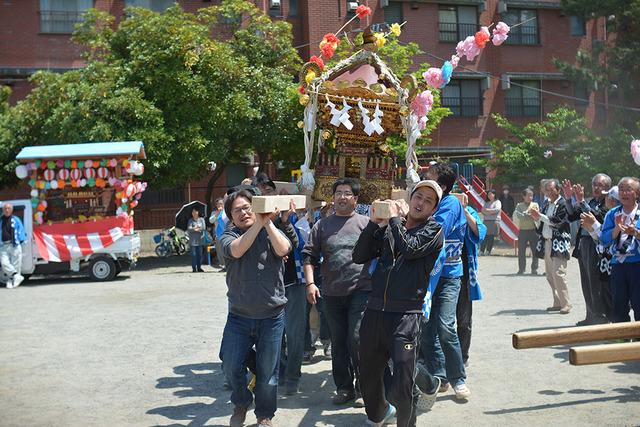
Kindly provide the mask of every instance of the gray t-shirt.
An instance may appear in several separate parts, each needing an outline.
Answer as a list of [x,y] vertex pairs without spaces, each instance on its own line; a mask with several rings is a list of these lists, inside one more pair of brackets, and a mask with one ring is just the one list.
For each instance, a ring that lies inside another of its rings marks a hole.
[[328,296],[347,296],[357,290],[371,291],[371,278],[368,271],[371,262],[364,265],[354,263],[352,259],[353,249],[362,231],[369,222],[369,217],[355,213],[348,217],[333,215],[323,218],[314,225],[311,231],[310,236],[303,250],[303,259],[305,264],[315,264],[322,256],[323,260],[321,268],[322,280],[322,294]]
[[[188,222],[187,229],[189,238],[189,242],[190,246],[200,246],[202,243],[202,238],[204,233],[206,229],[205,219],[200,217],[196,219],[191,218]],[[195,231],[197,227],[200,231]]]
[[276,255],[272,247],[266,230],[262,229],[251,246],[241,258],[234,258],[231,253],[231,242],[243,235],[244,231],[230,224],[219,239],[219,244],[225,259],[225,266],[227,270],[226,281],[228,288],[229,311],[237,315],[253,319],[263,319],[275,317],[283,310],[286,303],[283,275],[284,269],[283,258]]

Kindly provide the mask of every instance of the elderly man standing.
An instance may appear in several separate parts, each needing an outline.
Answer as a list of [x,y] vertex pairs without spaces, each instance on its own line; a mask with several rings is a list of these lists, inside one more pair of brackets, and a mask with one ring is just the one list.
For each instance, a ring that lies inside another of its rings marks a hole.
[[552,290],[553,300],[553,305],[546,310],[550,312],[558,311],[562,314],[568,314],[572,307],[570,303],[566,277],[567,261],[570,257],[570,225],[564,199],[560,194],[560,182],[556,179],[548,179],[545,184],[545,191],[548,199],[543,213],[533,207],[529,211],[538,228],[539,240],[536,248],[537,256],[544,259],[546,276]]
[[26,240],[26,236],[22,222],[17,216],[13,215],[13,205],[9,203],[3,203],[3,214],[1,219],[2,241],[0,245],[0,261],[3,273],[9,277],[5,286],[9,289],[18,287],[25,278],[21,275],[22,253],[21,243]]
[[247,387],[246,357],[255,344],[256,358],[255,412],[259,427],[273,426],[271,421],[277,408],[278,367],[285,320],[284,308],[286,301],[283,276],[284,270],[283,257],[289,254],[294,244],[272,223],[278,214],[256,214],[252,212],[251,201],[254,194],[243,189],[229,195],[224,206],[228,217],[233,221],[233,227],[227,227],[220,240],[221,251],[226,259],[229,311],[224,331],[221,353],[225,375],[232,389],[231,400],[235,407],[230,422],[230,427],[239,427],[244,424],[246,413],[255,398]]
[[[599,259],[596,249],[597,244],[591,236],[586,228],[582,226],[577,232],[575,248],[572,255],[578,259],[579,264],[582,290],[586,307],[586,319],[577,322],[577,326],[607,323],[612,308],[611,303],[611,294],[608,281],[602,280],[598,263]],[[589,201],[585,201],[583,185],[578,184],[574,185],[568,180],[563,180],[563,190],[569,221],[575,221],[580,220],[582,215],[590,213],[602,224],[608,210],[605,204],[604,192],[608,191],[611,186],[611,179],[607,174],[599,173],[592,178],[592,197]],[[572,201],[574,194],[576,201],[575,205]]]

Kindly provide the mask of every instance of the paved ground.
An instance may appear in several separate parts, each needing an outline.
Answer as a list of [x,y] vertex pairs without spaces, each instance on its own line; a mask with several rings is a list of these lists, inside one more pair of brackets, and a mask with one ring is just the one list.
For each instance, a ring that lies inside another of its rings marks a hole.
[[[225,390],[217,354],[226,314],[225,283],[221,273],[191,274],[185,258],[161,264],[155,259],[143,260],[137,270],[109,283],[92,283],[82,279],[34,280],[14,290],[0,290],[0,426],[225,426],[232,410]],[[516,260],[512,257],[495,256],[480,258],[480,279],[487,299],[475,304],[474,327],[468,382],[473,395],[467,404],[457,402],[451,393],[440,396],[432,411],[419,416],[420,426],[479,425],[617,425],[640,426],[640,363],[621,363],[573,368],[568,362],[568,347],[515,351],[511,346],[511,332],[573,325],[583,315],[584,307],[579,290],[577,262],[570,261],[569,276],[574,309],[570,315],[548,314],[543,309],[552,303],[545,277],[515,276]],[[350,407],[336,408],[329,403],[333,389],[329,361],[321,360],[303,368],[302,393],[294,398],[280,398],[276,426],[358,426],[365,420],[364,409]],[[247,421],[255,422],[252,413]]]

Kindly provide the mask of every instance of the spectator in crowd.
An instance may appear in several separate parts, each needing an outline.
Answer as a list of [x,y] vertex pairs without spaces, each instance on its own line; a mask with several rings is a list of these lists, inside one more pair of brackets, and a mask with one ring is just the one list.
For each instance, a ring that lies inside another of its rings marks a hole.
[[502,210],[510,217],[512,218],[515,207],[515,202],[513,197],[510,193],[510,187],[506,185],[503,188],[502,193],[499,198],[502,206]]
[[24,277],[21,275],[22,257],[22,244],[26,239],[24,227],[20,218],[13,214],[14,209],[11,203],[5,202],[2,207],[3,213],[0,221],[2,237],[0,245],[0,264],[3,272],[8,278],[5,286],[9,289],[18,287],[24,281]]
[[[599,265],[599,256],[596,249],[598,242],[592,238],[587,228],[581,226],[576,233],[576,244],[572,255],[578,259],[580,271],[581,285],[586,307],[586,318],[578,322],[576,326],[607,323],[612,307],[607,305],[611,301],[608,281],[602,280]],[[592,178],[592,196],[588,203],[585,199],[584,189],[580,184],[572,185],[570,180],[563,180],[563,190],[569,221],[575,221],[580,220],[583,214],[591,213],[598,222],[602,223],[608,209],[605,204],[605,193],[611,188],[611,179],[607,174],[599,173]],[[575,197],[575,203],[571,202]]]
[[439,163],[430,167],[427,173],[427,179],[435,180],[443,190],[443,196],[434,217],[442,227],[444,233],[446,258],[437,286],[432,298],[430,318],[422,332],[421,341],[421,352],[429,373],[441,379],[443,384],[441,388],[445,392],[452,383],[456,399],[466,400],[472,395],[466,383],[466,374],[460,344],[455,325],[457,304],[463,274],[462,251],[467,225],[464,209],[456,197],[450,193],[456,180],[456,174],[451,166]]
[[570,257],[570,227],[564,198],[560,195],[560,182],[556,179],[547,179],[545,186],[547,201],[546,206],[542,212],[534,207],[530,208],[529,212],[536,223],[539,238],[536,248],[536,256],[544,259],[546,276],[552,290],[553,304],[546,310],[550,312],[559,312],[563,314],[568,314],[572,307],[569,297],[566,276],[567,261]]
[[206,226],[204,218],[200,217],[199,209],[195,208],[192,211],[192,218],[189,219],[187,226],[187,231],[189,238],[190,251],[192,268],[192,272],[204,272],[201,265],[202,259],[202,246],[204,233],[206,233]]
[[611,267],[611,286],[613,297],[613,306],[612,321],[617,322],[623,322],[630,321],[629,310],[630,305],[634,312],[635,321],[640,321],[640,209],[638,209],[638,199],[640,195],[640,181],[634,177],[623,177],[618,184],[618,192],[621,205],[612,209],[606,214],[602,228],[601,241],[604,245],[611,245],[612,252]]
[[487,234],[485,239],[481,245],[481,255],[490,255],[493,248],[495,237],[499,234],[500,222],[500,218],[502,206],[501,202],[496,197],[497,193],[493,188],[487,192],[487,200],[482,208],[482,212],[484,220],[483,221],[487,229]]
[[468,362],[472,330],[472,301],[483,299],[477,276],[478,270],[478,247],[484,239],[486,235],[486,227],[475,209],[468,205],[467,195],[463,195],[462,202],[465,209],[464,211],[467,222],[467,229],[462,252],[463,274],[461,281],[461,287],[456,310],[456,317],[457,331],[461,347],[463,363],[467,366]]
[[319,289],[315,284],[313,266],[323,259],[321,268],[324,303],[324,311],[331,335],[333,379],[337,389],[333,400],[333,404],[342,404],[355,400],[359,391],[359,333],[361,321],[371,288],[371,280],[368,272],[369,264],[359,265],[354,263],[352,257],[353,249],[362,231],[369,224],[369,218],[354,212],[361,186],[356,180],[349,178],[340,178],[332,185],[335,212],[315,224],[303,251],[304,259],[304,270],[307,289],[307,297],[310,303],[315,304],[320,295]]
[[535,250],[537,243],[536,225],[529,211],[532,209],[540,210],[538,204],[533,201],[533,191],[527,187],[522,193],[523,201],[516,206],[513,216],[514,220],[519,228],[518,243],[518,275],[524,274],[526,267],[526,250],[529,246],[532,255],[531,270],[531,275],[537,275],[538,263],[538,258],[535,254]]
[[[546,187],[546,179],[541,179],[539,185],[538,191],[534,196],[533,201],[539,206],[539,210],[543,212],[546,207],[547,199],[545,187]],[[532,190],[533,192],[533,188],[531,188]]]
[[[374,211],[372,220],[363,231],[353,251],[354,262],[363,264],[374,259],[378,259],[372,278],[372,290],[361,326],[361,354],[367,356],[361,358],[361,388],[368,418],[372,425],[382,425],[390,421],[397,409],[397,426],[416,427],[416,405],[419,393],[415,386],[415,375],[419,344],[423,302],[428,288],[428,274],[433,268],[443,246],[444,239],[441,227],[431,216],[436,209],[443,191],[435,181],[426,180],[418,182],[411,193],[409,204],[404,201],[389,201],[391,218],[387,221],[376,218]],[[391,383],[386,391],[384,378],[389,359],[393,367]]]
[[251,205],[253,194],[246,189],[230,194],[225,202],[225,210],[228,217],[232,219],[233,225],[226,229],[220,240],[221,250],[226,259],[229,312],[223,335],[222,358],[225,375],[232,389],[231,401],[234,405],[234,412],[230,421],[230,427],[241,427],[245,421],[247,411],[255,397],[247,387],[247,356],[255,344],[256,358],[255,410],[259,427],[272,426],[271,420],[277,409],[278,366],[285,321],[284,307],[286,303],[283,274],[284,270],[283,257],[289,254],[294,244],[273,223],[278,214],[256,214],[252,212]]

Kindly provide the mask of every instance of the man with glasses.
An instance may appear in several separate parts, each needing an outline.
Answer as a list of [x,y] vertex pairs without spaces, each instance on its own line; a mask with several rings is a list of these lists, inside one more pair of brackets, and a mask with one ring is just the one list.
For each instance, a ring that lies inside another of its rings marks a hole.
[[602,228],[601,241],[604,246],[611,245],[613,256],[611,260],[611,286],[613,297],[613,307],[612,322],[630,322],[629,305],[634,310],[634,320],[640,321],[640,213],[638,202],[640,195],[640,181],[633,177],[623,177],[618,184],[618,191],[621,205],[612,209],[606,214]]
[[[581,226],[577,232],[575,247],[572,255],[578,259],[582,289],[586,307],[586,319],[577,322],[577,326],[607,323],[611,308],[611,295],[608,282],[600,278],[599,257],[596,250],[597,244],[591,236],[586,228]],[[591,213],[599,223],[603,222],[604,217],[608,210],[605,204],[605,197],[603,191],[607,192],[611,186],[611,179],[607,174],[599,173],[592,178],[592,198],[587,202],[584,196],[584,188],[581,184],[572,185],[570,180],[563,180],[563,190],[569,222],[580,220],[583,215]],[[571,201],[575,195],[575,204]]]
[[255,413],[260,427],[272,426],[271,420],[277,408],[278,365],[285,320],[284,308],[286,301],[283,278],[284,266],[283,259],[297,242],[293,243],[272,223],[279,213],[258,214],[252,213],[251,204],[253,195],[248,189],[242,189],[228,196],[224,206],[227,216],[234,222],[225,231],[220,240],[221,251],[225,258],[227,270],[226,280],[228,288],[229,312],[223,335],[223,345],[221,351],[225,375],[232,389],[231,400],[236,407],[230,421],[230,427],[238,427],[244,424],[246,413],[254,398],[247,387],[246,358],[254,344],[256,349]]
[[314,281],[313,266],[323,257],[321,271],[325,314],[330,331],[332,350],[332,372],[337,391],[333,399],[333,404],[342,404],[355,400],[359,389],[359,330],[362,317],[371,287],[371,280],[368,271],[370,263],[359,265],[353,262],[352,253],[359,236],[369,223],[369,218],[355,212],[360,186],[356,180],[348,178],[340,178],[333,185],[333,200],[335,213],[324,218],[315,224],[303,251],[304,272],[307,288],[307,300],[314,305],[320,296],[320,292]]

